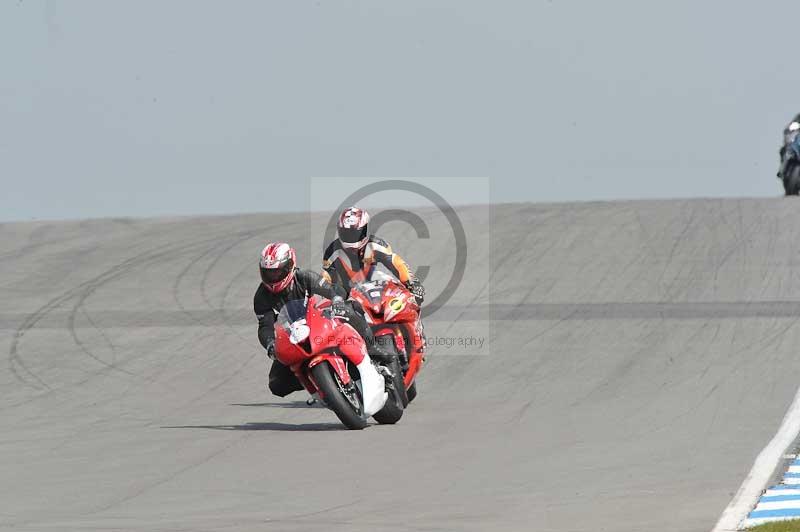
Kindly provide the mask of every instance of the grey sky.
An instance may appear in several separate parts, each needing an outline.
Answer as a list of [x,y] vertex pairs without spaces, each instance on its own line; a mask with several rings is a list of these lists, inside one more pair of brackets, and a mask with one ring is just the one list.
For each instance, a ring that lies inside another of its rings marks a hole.
[[792,1],[763,2],[562,0],[518,2],[341,2],[58,1],[0,0],[0,220],[134,215],[216,213],[304,209],[308,203],[307,178],[314,176],[490,176],[494,201],[549,201],[643,197],[779,195],[782,191],[774,176],[781,127],[799,108],[800,73],[791,59],[800,5]]

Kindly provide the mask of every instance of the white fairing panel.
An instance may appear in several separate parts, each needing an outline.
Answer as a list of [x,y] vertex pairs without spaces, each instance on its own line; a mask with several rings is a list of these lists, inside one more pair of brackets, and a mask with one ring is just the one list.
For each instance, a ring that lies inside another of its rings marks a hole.
[[385,383],[384,379],[377,371],[373,365],[369,356],[365,356],[363,361],[357,367],[361,376],[361,380],[365,414],[369,417],[380,411],[383,407],[388,397],[385,387]]

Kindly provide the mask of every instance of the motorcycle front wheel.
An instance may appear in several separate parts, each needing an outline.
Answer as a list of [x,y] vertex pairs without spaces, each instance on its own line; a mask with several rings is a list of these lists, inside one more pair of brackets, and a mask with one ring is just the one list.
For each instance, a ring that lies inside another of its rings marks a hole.
[[361,430],[367,426],[367,420],[364,414],[363,400],[359,389],[352,379],[348,385],[344,385],[338,375],[327,361],[310,368],[314,382],[321,393],[327,407],[332,410],[343,424],[350,430]]
[[786,170],[784,178],[784,184],[785,192],[787,196],[800,194],[800,164],[792,162]]

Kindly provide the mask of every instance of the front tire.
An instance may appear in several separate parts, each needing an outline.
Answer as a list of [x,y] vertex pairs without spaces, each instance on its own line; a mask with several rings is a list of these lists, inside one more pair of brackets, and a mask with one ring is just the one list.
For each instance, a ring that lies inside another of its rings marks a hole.
[[800,194],[800,163],[792,162],[786,170],[783,182],[784,182],[784,188],[787,196]]
[[352,379],[348,386],[343,385],[338,376],[329,363],[323,361],[310,369],[314,382],[322,395],[326,406],[333,411],[342,423],[350,430],[361,430],[367,426],[367,420],[364,414],[363,399],[358,388]]

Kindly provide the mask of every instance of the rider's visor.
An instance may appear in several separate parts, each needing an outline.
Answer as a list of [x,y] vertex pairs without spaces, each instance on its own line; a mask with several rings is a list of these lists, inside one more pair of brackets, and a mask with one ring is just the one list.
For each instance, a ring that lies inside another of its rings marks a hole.
[[291,261],[284,262],[286,263],[281,264],[274,268],[267,268],[261,267],[260,269],[262,281],[268,284],[274,284],[286,278],[291,271],[292,267]]
[[367,236],[367,226],[359,228],[339,228],[338,233],[340,240],[345,243],[353,244],[363,241]]

